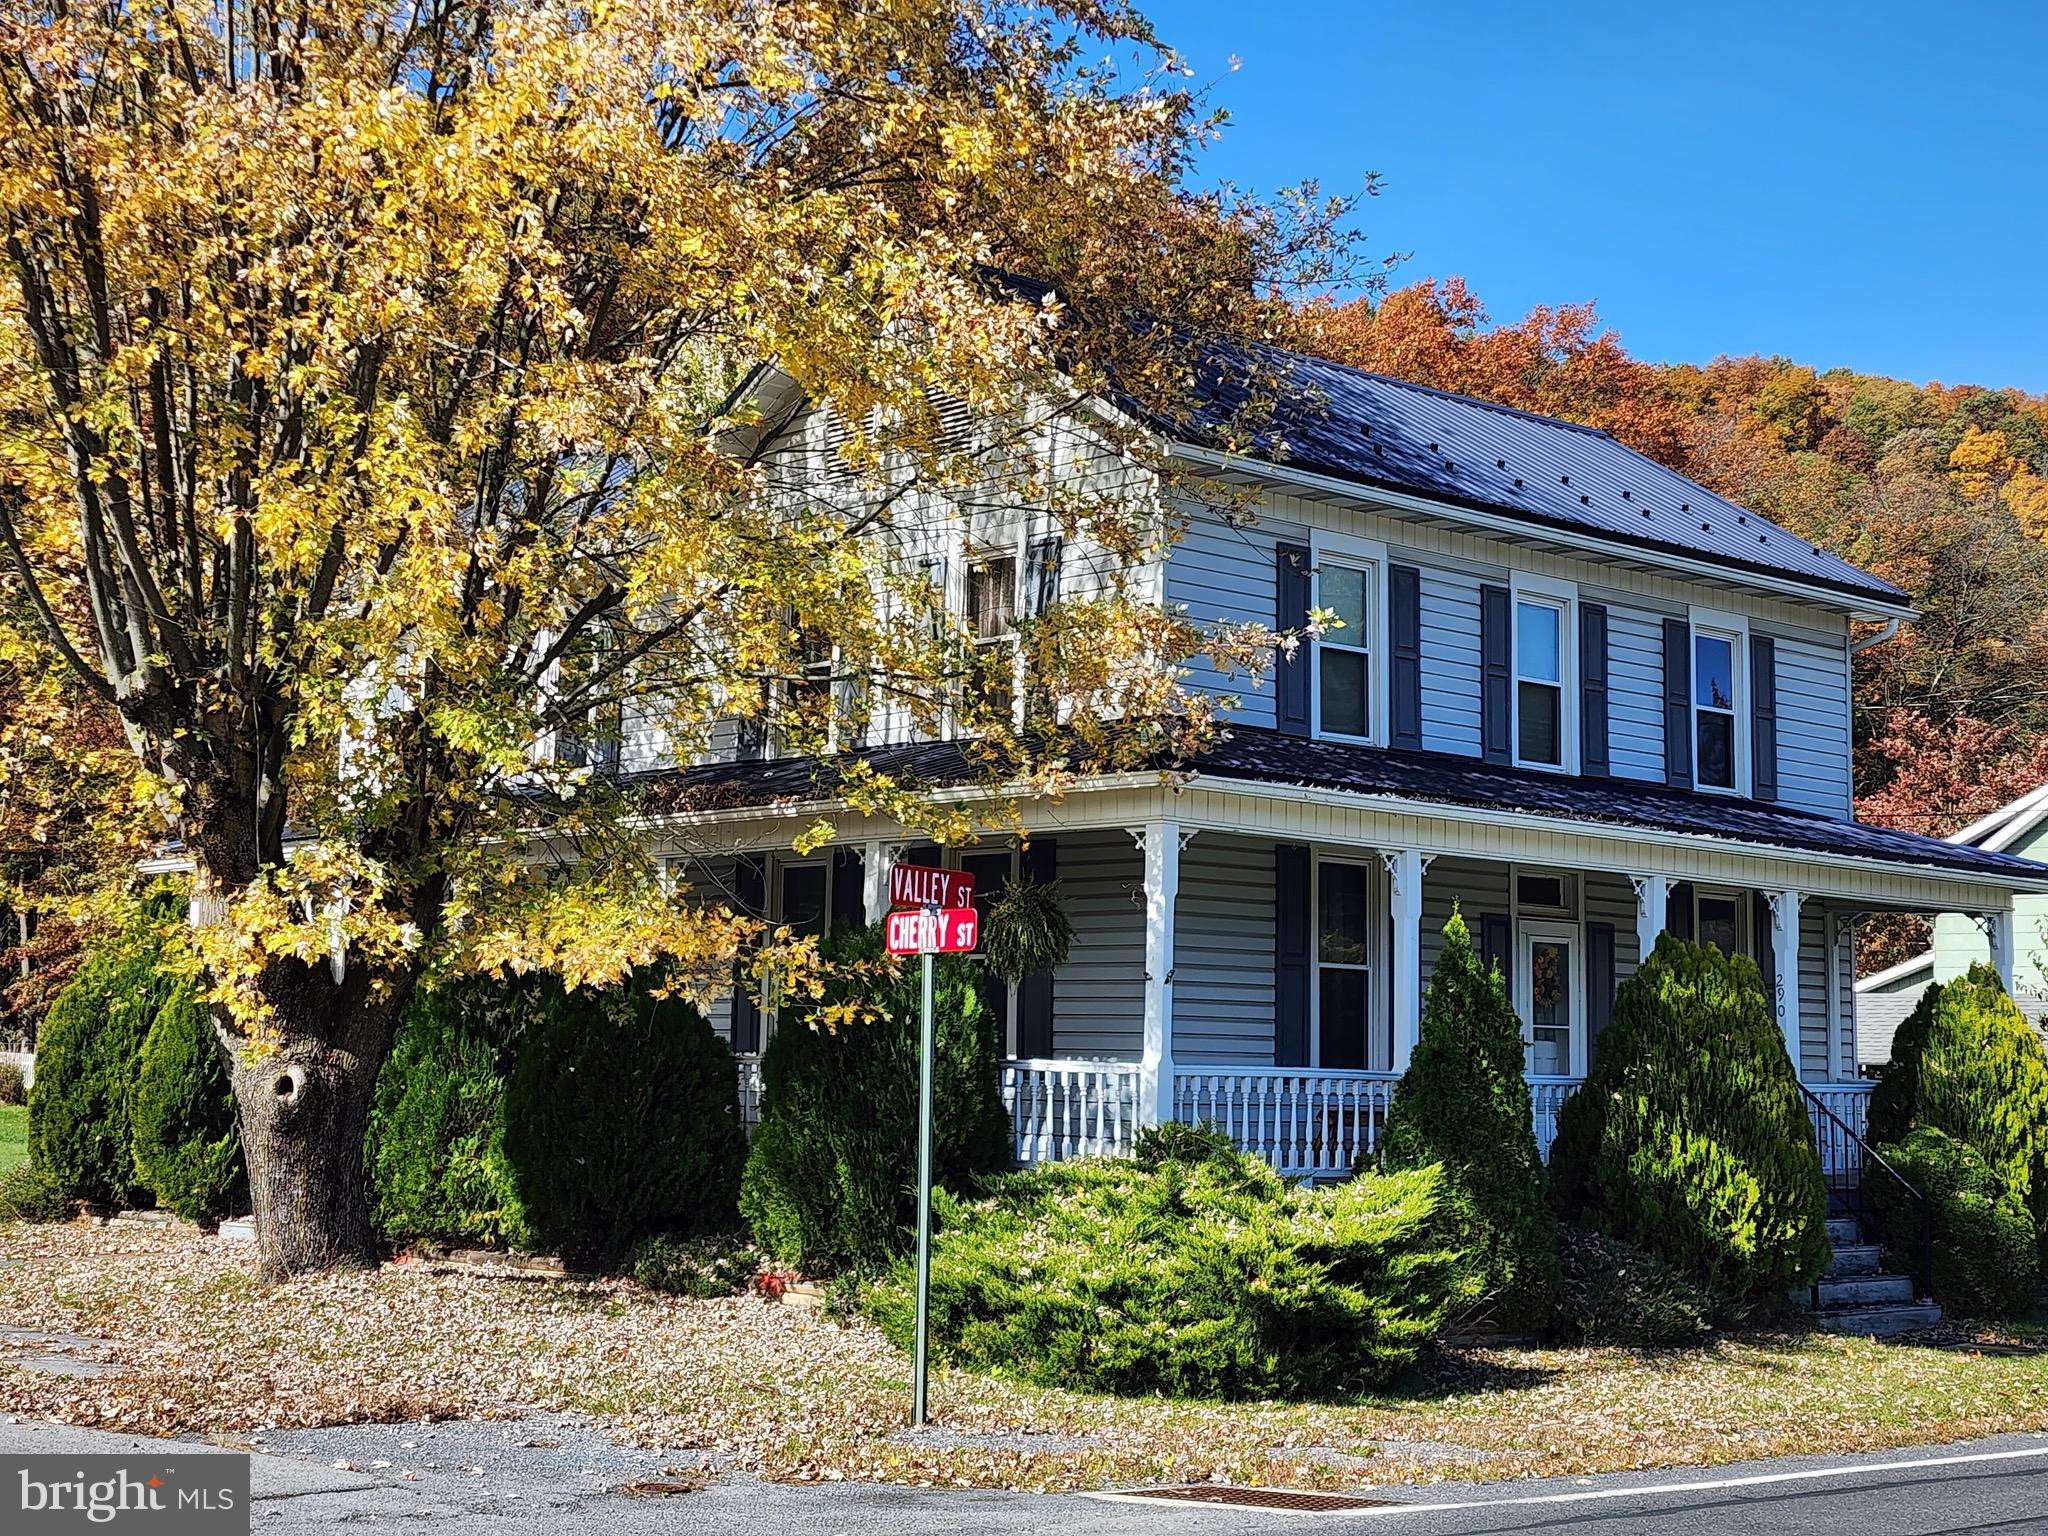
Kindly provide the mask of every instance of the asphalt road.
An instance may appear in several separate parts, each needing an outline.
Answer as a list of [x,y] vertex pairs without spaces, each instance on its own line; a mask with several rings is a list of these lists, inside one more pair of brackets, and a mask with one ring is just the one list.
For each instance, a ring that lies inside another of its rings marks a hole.
[[[690,1481],[683,1454],[622,1450],[569,1419],[532,1419],[513,1424],[400,1425],[273,1433],[253,1459],[254,1531],[280,1536],[389,1522],[456,1536],[514,1533],[518,1536],[841,1536],[1059,1532],[1063,1536],[1121,1536],[1125,1533],[1383,1532],[1396,1536],[1587,1530],[1613,1536],[1649,1531],[1704,1536],[1776,1536],[1781,1533],[1917,1536],[1980,1531],[2048,1533],[2048,1436],[2030,1435],[1848,1458],[1817,1457],[1541,1483],[1447,1484],[1375,1491],[1399,1502],[1371,1511],[1290,1514],[1138,1503],[1096,1497],[944,1492],[864,1485],[787,1486],[726,1477],[694,1492],[655,1496],[621,1491],[634,1480]],[[132,1437],[22,1422],[0,1422],[0,1451],[122,1451],[144,1443]]]

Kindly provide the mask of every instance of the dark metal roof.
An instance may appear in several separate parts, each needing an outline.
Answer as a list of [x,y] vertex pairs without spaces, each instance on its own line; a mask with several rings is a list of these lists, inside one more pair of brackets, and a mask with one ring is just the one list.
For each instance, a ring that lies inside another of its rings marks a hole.
[[[1345,480],[1504,514],[1526,522],[1714,561],[1900,607],[1910,602],[1905,592],[1664,467],[1599,430],[1433,389],[1274,347],[1217,344],[1198,370],[1193,419],[1154,423],[1171,437]],[[1241,447],[1232,436],[1256,421],[1252,442]]]
[[[2026,877],[2048,886],[2048,864],[1753,800],[1695,792],[1624,779],[1574,777],[1493,765],[1449,754],[1358,746],[1284,735],[1239,725],[1187,762],[1155,764],[1203,779],[1253,781],[1394,797],[1424,804],[1499,809],[1571,821],[1722,839],[1751,845],[1872,859],[1954,873]],[[852,756],[837,759],[787,758],[761,762],[711,764],[638,776],[650,811],[712,811],[832,798],[840,767]],[[871,749],[858,755],[879,771],[934,787],[970,783],[979,776],[972,743],[938,742]]]

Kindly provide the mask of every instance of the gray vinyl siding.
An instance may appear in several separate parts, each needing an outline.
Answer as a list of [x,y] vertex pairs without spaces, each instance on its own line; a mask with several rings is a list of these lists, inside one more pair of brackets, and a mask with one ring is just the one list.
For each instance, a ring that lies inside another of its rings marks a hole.
[[1615,777],[1663,782],[1665,774],[1664,749],[1662,616],[1634,608],[1609,607],[1608,620],[1610,770]]
[[1636,918],[1636,900],[1633,887],[1625,876],[1590,872],[1583,877],[1583,916],[1587,923],[1605,922],[1613,926],[1615,937],[1615,968],[1617,981],[1630,977],[1638,965],[1638,940]]
[[[1275,532],[1269,528],[1232,528],[1214,512],[1201,508],[1189,508],[1189,525],[1167,561],[1165,586],[1168,603],[1184,606],[1188,617],[1198,624],[1238,623],[1271,624],[1275,616]],[[1230,717],[1248,725],[1271,727],[1275,725],[1275,700],[1270,676],[1255,691],[1249,678],[1226,678],[1208,660],[1199,660],[1189,669],[1189,688],[1240,701]]]
[[1275,859],[1273,843],[1204,833],[1194,838],[1182,855],[1174,959],[1172,1055],[1179,1065],[1273,1064],[1275,925]]
[[1442,931],[1455,906],[1461,911],[1476,946],[1481,934],[1480,917],[1486,914],[1509,915],[1510,907],[1507,865],[1446,858],[1431,862],[1424,877],[1422,929],[1420,937],[1422,982],[1426,986],[1442,947]]
[[1056,973],[1054,985],[1054,1053],[1061,1058],[1138,1059],[1142,1052],[1144,984],[1143,862],[1132,838],[1124,832],[1062,834],[1058,842],[1058,873],[1075,935],[1067,965]]
[[1845,644],[1827,645],[1779,635],[1776,639],[1779,798],[1783,804],[1845,819],[1851,814],[1849,659]]
[[1422,745],[1427,749],[1477,757],[1481,751],[1479,579],[1469,574],[1426,568],[1421,572],[1421,709]]

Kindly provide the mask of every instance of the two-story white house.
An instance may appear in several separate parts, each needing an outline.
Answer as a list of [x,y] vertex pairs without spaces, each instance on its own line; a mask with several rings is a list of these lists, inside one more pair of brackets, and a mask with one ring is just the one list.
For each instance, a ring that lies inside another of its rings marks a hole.
[[[1289,1175],[1342,1175],[1371,1146],[1417,1035],[1420,999],[1454,905],[1507,976],[1527,1033],[1527,1072],[1546,1149],[1557,1109],[1583,1077],[1620,983],[1665,928],[1757,958],[1835,1170],[1846,1172],[1869,1083],[1858,1078],[1852,930],[1865,912],[1966,913],[2009,974],[2015,897],[2048,890],[2048,867],[2001,852],[1857,824],[1851,812],[1851,677],[1858,630],[1912,619],[1907,595],[1597,432],[1304,357],[1275,355],[1285,386],[1262,457],[1225,452],[1201,421],[1177,428],[1176,456],[1251,493],[1254,518],[1187,506],[1185,533],[1148,575],[1153,596],[1203,621],[1261,621],[1289,631],[1317,608],[1343,620],[1250,692],[1211,675],[1190,682],[1234,697],[1227,733],[1196,757],[1026,804],[1028,851],[992,841],[943,854],[993,891],[1027,858],[1034,876],[1060,880],[1077,933],[1069,963],[1004,994],[1005,1078],[1021,1161],[1121,1147],[1135,1126],[1173,1118],[1214,1122]],[[716,882],[763,916],[817,932],[839,917],[879,916],[889,861],[942,856],[834,803],[830,761],[766,757],[759,742],[733,742],[713,760],[677,769],[627,731],[622,769],[674,786],[655,828],[678,848],[732,850],[692,877]],[[1000,617],[1058,599],[1091,581],[1090,564],[1022,512],[1002,536],[925,552],[961,609]],[[882,730],[856,751],[935,782],[968,777],[958,743],[905,741]],[[715,1010],[748,1076],[773,1020],[742,995]],[[838,817],[838,842],[815,858],[791,853],[793,834],[821,814]],[[1211,381],[1213,421],[1235,404]]]

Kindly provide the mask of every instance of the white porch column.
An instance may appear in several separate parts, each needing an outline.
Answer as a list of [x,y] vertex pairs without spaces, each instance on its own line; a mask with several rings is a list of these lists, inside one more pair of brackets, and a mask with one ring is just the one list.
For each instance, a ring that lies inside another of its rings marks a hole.
[[2015,983],[2015,947],[2013,913],[2010,907],[1981,914],[1979,920],[1985,934],[1989,951],[1989,962],[1997,973],[2006,992],[2011,996]]
[[1770,914],[1773,969],[1772,985],[1774,1012],[1796,1073],[1801,1065],[1799,958],[1800,926],[1800,894],[1795,889],[1765,892]]
[[1143,854],[1145,910],[1145,982],[1138,1115],[1140,1125],[1155,1125],[1173,1119],[1172,996],[1175,915],[1179,877],[1179,857],[1185,840],[1177,821],[1160,818],[1133,833]]
[[1647,960],[1667,925],[1669,880],[1664,874],[1630,875],[1637,902],[1637,965]]
[[1405,1073],[1419,1037],[1421,998],[1420,955],[1423,878],[1429,860],[1414,849],[1383,852],[1381,856],[1389,875],[1392,946],[1390,992],[1392,1015],[1392,1069]]
[[868,923],[879,923],[885,919],[889,910],[888,888],[889,873],[897,851],[895,845],[873,840],[864,844],[862,853],[863,901]]

